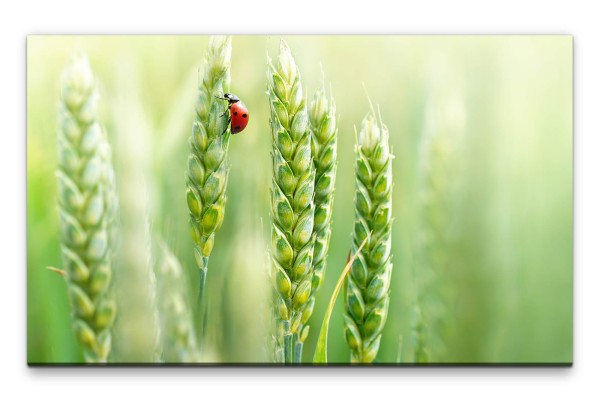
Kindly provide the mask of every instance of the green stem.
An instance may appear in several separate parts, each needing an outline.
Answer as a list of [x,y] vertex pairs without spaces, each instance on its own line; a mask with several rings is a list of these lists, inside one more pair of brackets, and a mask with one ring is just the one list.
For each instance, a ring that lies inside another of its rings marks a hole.
[[199,348],[201,354],[203,348],[206,331],[207,311],[207,304],[205,298],[205,292],[207,271],[208,257],[202,257],[203,266],[199,268],[199,281],[196,314],[197,334],[198,332]]
[[284,337],[284,363],[287,365],[293,363],[293,335],[290,331],[290,320],[286,320],[284,323],[284,328],[285,332]]
[[303,343],[299,338],[298,334],[295,334],[294,337],[295,346],[294,351],[294,363],[297,364],[301,364],[302,361]]

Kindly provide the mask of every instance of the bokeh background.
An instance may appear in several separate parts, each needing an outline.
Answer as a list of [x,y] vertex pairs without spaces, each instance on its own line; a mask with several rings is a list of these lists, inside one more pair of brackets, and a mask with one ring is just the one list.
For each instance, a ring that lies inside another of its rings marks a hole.
[[[572,38],[568,36],[285,36],[302,74],[303,85],[309,101],[322,80],[331,88],[339,113],[338,164],[332,235],[325,283],[319,293],[303,358],[310,362],[325,308],[345,261],[351,240],[354,187],[353,173],[355,133],[369,108],[367,92],[388,127],[395,157],[393,167],[393,278],[390,307],[377,362],[414,362],[415,310],[438,323],[430,327],[432,362],[501,363],[534,363],[571,362],[573,326],[572,109]],[[82,362],[81,350],[71,331],[68,301],[63,280],[45,267],[61,267],[56,189],[56,114],[61,73],[75,51],[87,54],[99,82],[101,118],[112,145],[121,209],[123,245],[120,255],[123,270],[147,271],[147,238],[164,240],[187,272],[189,292],[194,294],[196,273],[188,224],[184,174],[186,167],[198,72],[208,41],[208,36],[29,36],[27,40],[27,342],[29,363]],[[231,90],[250,107],[250,125],[231,140],[228,197],[224,224],[218,233],[209,267],[209,327],[206,359],[218,362],[266,362],[263,316],[268,288],[265,283],[270,228],[269,199],[271,172],[266,75],[267,56],[277,57],[280,36],[233,36]],[[119,317],[122,336],[115,336],[115,352],[123,354],[145,342],[144,313],[150,313],[144,298],[150,290],[143,281],[115,283],[130,299],[126,307],[133,318]],[[343,307],[341,296],[334,310],[329,335],[329,361],[348,363],[349,351],[343,337]]]

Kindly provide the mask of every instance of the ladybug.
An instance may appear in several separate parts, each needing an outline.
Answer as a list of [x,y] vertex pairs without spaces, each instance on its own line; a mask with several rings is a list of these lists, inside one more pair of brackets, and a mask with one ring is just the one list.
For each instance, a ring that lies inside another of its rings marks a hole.
[[249,119],[249,113],[247,108],[243,102],[235,95],[230,93],[224,93],[223,97],[217,96],[215,97],[219,99],[228,101],[228,109],[230,113],[231,126],[231,130],[232,134],[236,134],[244,130],[248,123]]

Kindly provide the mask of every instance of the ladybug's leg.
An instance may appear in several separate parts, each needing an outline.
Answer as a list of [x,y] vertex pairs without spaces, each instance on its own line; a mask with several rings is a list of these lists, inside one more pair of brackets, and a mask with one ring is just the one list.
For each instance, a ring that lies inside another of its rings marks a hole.
[[[227,131],[231,124],[231,120],[230,116],[227,116],[227,122],[225,126],[225,128],[221,135],[224,135]],[[226,110],[226,112],[222,113],[221,116],[225,115],[229,110]]]
[[230,112],[231,105],[229,104],[227,108],[224,112],[219,115],[221,117],[222,117],[229,114]]
[[[217,95],[215,95],[215,98],[222,100],[228,101],[228,99],[224,97]],[[229,103],[227,110],[220,114],[220,117],[224,116],[229,110],[229,109],[231,106]]]
[[[223,136],[227,131],[227,130],[231,123],[231,119],[230,112],[231,104],[229,103],[227,109],[222,113],[218,116],[221,117],[226,117],[227,121],[226,126],[225,124],[225,129],[222,134]],[[229,99],[216,95],[215,94],[215,98],[228,101],[229,102]]]

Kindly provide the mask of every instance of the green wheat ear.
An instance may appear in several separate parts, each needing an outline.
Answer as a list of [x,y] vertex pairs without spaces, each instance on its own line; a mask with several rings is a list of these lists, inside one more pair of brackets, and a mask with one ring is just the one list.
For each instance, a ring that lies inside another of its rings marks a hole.
[[309,106],[309,125],[311,133],[311,141],[316,173],[315,178],[315,201],[314,224],[313,232],[315,237],[315,242],[313,258],[313,274],[310,298],[302,312],[302,325],[306,325],[300,329],[299,342],[296,346],[299,353],[301,353],[302,345],[308,335],[309,327],[307,323],[312,314],[315,303],[316,294],[323,283],[326,266],[326,260],[331,234],[331,228],[337,161],[337,132],[336,107],[331,95],[327,98],[323,82],[322,87],[316,92]]
[[190,150],[187,173],[187,201],[190,214],[191,235],[195,244],[194,252],[200,275],[198,304],[202,302],[209,258],[213,249],[215,234],[222,224],[224,219],[226,198],[225,191],[229,174],[228,151],[230,134],[228,117],[223,114],[227,111],[227,103],[215,97],[229,91],[230,77],[231,37],[220,37],[211,37],[204,60],[202,77],[198,89],[192,133],[189,142]]
[[78,55],[63,73],[58,115],[58,200],[60,216],[62,258],[73,317],[73,327],[77,340],[83,345],[85,362],[107,362],[111,348],[111,329],[116,313],[116,304],[109,290],[112,275],[111,256],[112,223],[115,218],[117,207],[114,172],[111,162],[111,152],[106,135],[99,123],[97,110],[98,98],[94,77],[87,58]]
[[450,348],[446,342],[451,336],[451,330],[455,316],[451,305],[456,304],[457,292],[452,284],[456,279],[454,266],[461,263],[461,256],[457,249],[461,204],[461,195],[464,182],[464,157],[465,111],[462,97],[459,92],[449,91],[443,94],[434,92],[430,94],[425,111],[424,128],[421,138],[418,195],[419,203],[418,216],[419,226],[415,268],[416,298],[414,302],[413,335],[414,361],[422,363],[430,362],[432,358],[437,362],[443,362],[447,360]]
[[270,108],[270,121],[272,137],[273,176],[271,195],[272,217],[272,255],[278,337],[284,356],[284,361],[289,364],[300,356],[293,351],[293,338],[300,335],[303,313],[308,303],[311,293],[313,274],[313,253],[315,238],[313,234],[314,222],[314,200],[315,170],[311,148],[311,135],[308,125],[308,117],[298,69],[287,45],[282,41],[280,46],[279,61],[277,67],[269,60],[267,77]]
[[377,121],[372,110],[363,120],[355,151],[355,178],[356,182],[355,203],[355,217],[353,235],[352,253],[355,253],[370,231],[372,236],[356,258],[346,282],[345,293],[345,338],[351,350],[351,363],[371,363],[375,358],[378,351],[382,332],[387,316],[392,268],[391,256],[392,210],[392,155],[390,151],[388,130],[381,121]]

